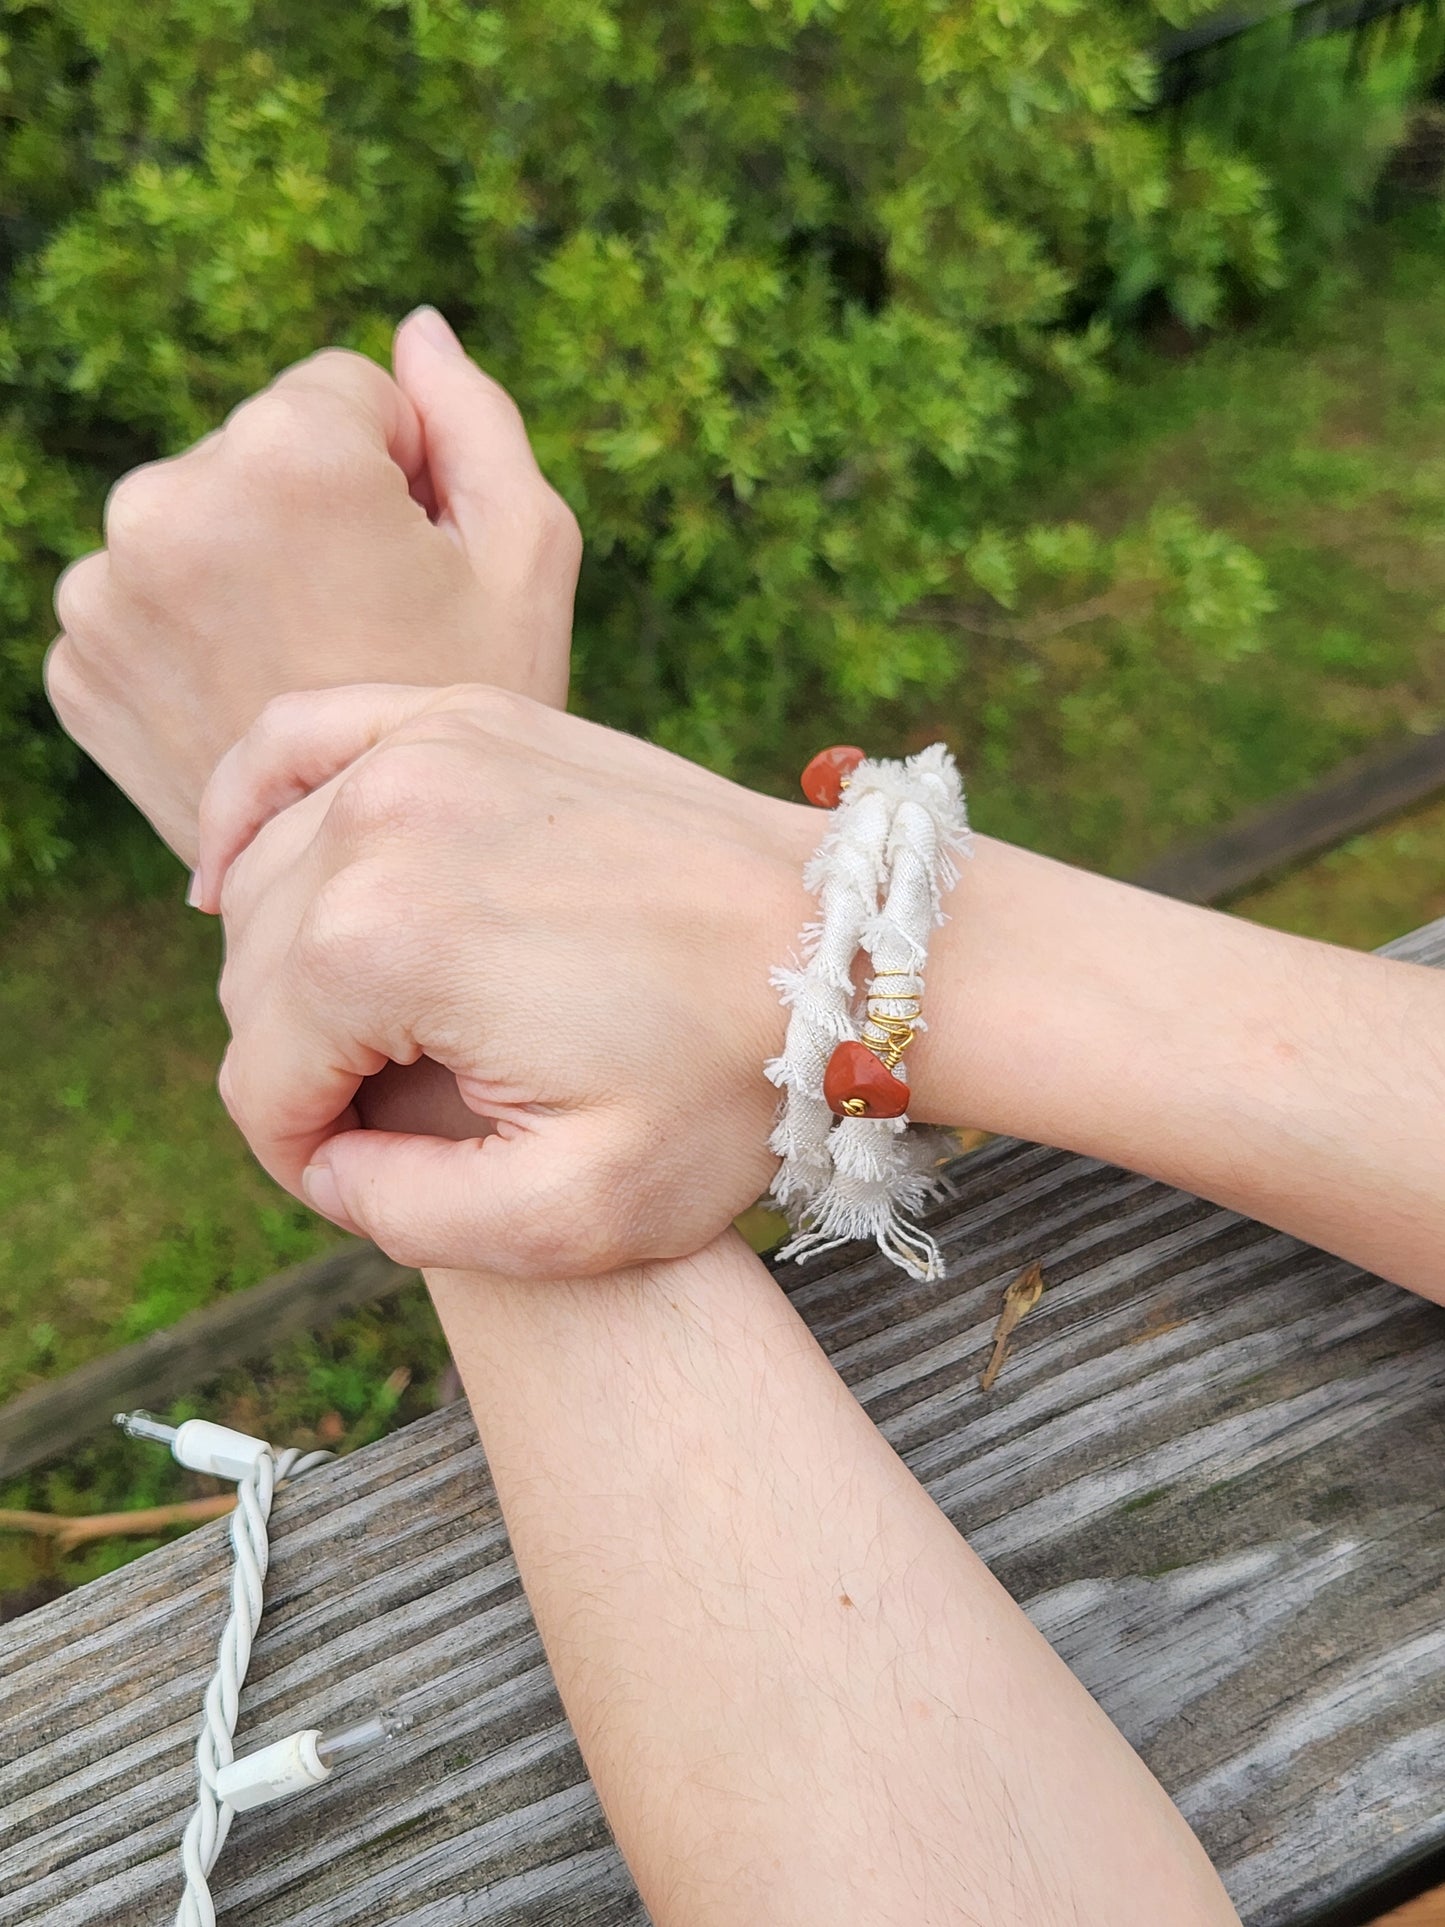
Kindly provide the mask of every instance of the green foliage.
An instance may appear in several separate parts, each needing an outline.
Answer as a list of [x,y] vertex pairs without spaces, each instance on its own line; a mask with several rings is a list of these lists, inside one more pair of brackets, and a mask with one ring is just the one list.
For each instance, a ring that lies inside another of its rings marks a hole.
[[1206,86],[1188,103],[1188,123],[1265,171],[1281,221],[1287,277],[1291,285],[1304,285],[1330,257],[1373,196],[1386,161],[1405,129],[1410,109],[1441,62],[1445,33],[1438,10],[1417,7],[1375,23],[1356,34],[1336,33],[1300,42],[1298,20],[1290,16],[1261,26],[1218,51]]
[[57,566],[85,546],[79,536],[80,506],[77,492],[63,464],[47,460],[20,424],[17,409],[0,424],[0,891],[53,870],[65,849],[60,832],[63,790],[77,760],[69,743],[49,726],[40,691],[40,664],[49,634],[50,585]]
[[1277,279],[1276,222],[1264,176],[1201,127],[1181,139],[1140,112],[1154,84],[1147,48],[1179,6],[1010,0],[961,11],[918,0],[852,8],[817,0],[552,0],[493,10],[466,0],[323,0],[302,11],[273,0],[4,0],[1,230],[11,266],[0,322],[0,369],[11,419],[0,484],[8,643],[0,695],[6,867],[12,877],[53,864],[66,755],[37,724],[34,679],[55,568],[93,540],[102,488],[125,464],[184,446],[287,361],[332,340],[383,353],[393,320],[420,298],[438,302],[524,404],[546,463],[579,511],[591,547],[578,649],[580,698],[591,710],[753,775],[774,765],[801,719],[824,713],[841,725],[948,672],[956,654],[951,631],[904,619],[917,605],[1001,583],[983,527],[1014,462],[1025,411],[1097,375],[1109,330],[1090,315],[1122,276],[1131,301],[1152,290],[1193,320],[1221,312],[1232,287]]
[[[850,733],[957,672],[958,627],[919,614],[985,596],[1013,609],[1058,538],[999,515],[1024,442],[1062,395],[1103,381],[1113,325],[1162,303],[1193,328],[1226,316],[1242,291],[1274,289],[1297,252],[1322,156],[1362,192],[1405,94],[1403,55],[1376,84],[1358,140],[1328,56],[1311,47],[1286,120],[1255,86],[1152,115],[1151,45],[1213,0],[991,0],[963,11],[926,0],[849,7],[836,0],[529,0],[503,10],[467,0],[158,0],[0,0],[0,232],[9,270],[0,304],[0,618],[0,884],[56,862],[69,757],[41,716],[35,686],[54,571],[94,541],[102,491],[125,465],[185,446],[286,362],[331,341],[383,354],[395,318],[421,298],[438,302],[524,405],[546,465],[579,512],[589,544],[577,645],[579,700],[593,712],[757,779],[792,761],[819,722]],[[1197,519],[1141,525],[1127,570],[1216,584],[1179,592],[1181,666],[1194,649],[1207,676],[1241,644],[1219,632],[1222,552]]]
[[969,608],[966,673],[927,708],[925,727],[946,732],[975,774],[976,810],[983,829],[1076,861],[1125,873],[1185,838],[1314,781],[1372,742],[1445,725],[1445,544],[1445,378],[1434,327],[1445,292],[1441,212],[1422,206],[1413,217],[1364,231],[1306,313],[1225,333],[1178,362],[1130,349],[1126,380],[1050,414],[999,514],[1003,528],[1036,516],[1042,530],[1074,531],[1068,560],[1049,534],[1035,570],[1024,569],[1008,621]]
[[[1438,220],[1364,236],[1355,277],[1279,333],[1231,331],[1179,363],[1140,355],[1128,379],[1051,416],[1047,446],[1025,456],[1016,491],[976,533],[969,565],[984,589],[915,613],[950,630],[960,672],[923,707],[915,692],[874,719],[906,743],[947,735],[969,764],[980,827],[1077,860],[1128,869],[1199,828],[1317,777],[1372,737],[1445,725],[1445,366],[1435,348],[1445,275]],[[328,1232],[279,1196],[247,1158],[213,1091],[223,1028],[214,1000],[215,925],[180,913],[180,867],[137,830],[81,857],[71,875],[0,927],[0,1033],[7,1042],[0,1091],[0,1400],[323,1246]],[[350,1444],[431,1406],[445,1352],[422,1295],[407,1292],[194,1392],[189,1404],[279,1439]],[[1372,944],[1443,911],[1445,808],[1371,835],[1239,906],[1247,914],[1338,941]],[[108,1435],[0,1492],[0,1504],[80,1512],[175,1499],[198,1488],[169,1461]],[[35,1581],[34,1541],[0,1538],[0,1592]],[[145,1548],[120,1540],[65,1560],[62,1577],[79,1580]]]

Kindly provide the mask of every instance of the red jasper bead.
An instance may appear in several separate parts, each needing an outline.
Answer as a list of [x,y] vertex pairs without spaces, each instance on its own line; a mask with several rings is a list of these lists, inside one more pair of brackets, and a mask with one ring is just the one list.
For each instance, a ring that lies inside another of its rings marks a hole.
[[[861,1042],[850,1040],[838,1043],[830,1058],[824,1075],[824,1095],[831,1111],[840,1116],[863,1116],[873,1118],[894,1118],[906,1113],[910,1094],[908,1086],[891,1073],[868,1047]],[[850,1102],[864,1107],[847,1109]]]
[[801,775],[801,787],[808,801],[820,808],[835,808],[841,799],[843,780],[866,759],[866,751],[855,746],[835,745],[821,751],[808,762]]

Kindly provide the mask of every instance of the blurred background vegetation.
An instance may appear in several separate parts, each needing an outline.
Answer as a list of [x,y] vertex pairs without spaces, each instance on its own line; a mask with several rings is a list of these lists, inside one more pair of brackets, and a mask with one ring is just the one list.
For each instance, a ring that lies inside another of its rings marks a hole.
[[[578,706],[766,786],[783,787],[819,742],[851,738],[893,751],[945,734],[961,754],[979,827],[1119,874],[1250,806],[1304,786],[1371,742],[1445,724],[1445,30],[1428,4],[1335,32],[1307,5],[1213,45],[1203,0],[875,0],[546,0],[489,10],[468,0],[155,0],[0,0],[0,1401],[323,1246],[329,1235],[250,1166],[215,1101],[214,929],[181,913],[179,873],[51,724],[39,687],[55,573],[97,542],[104,491],[123,469],[187,445],[287,362],[333,341],[384,356],[398,316],[431,300],[522,403],[544,466],[575,507],[587,539],[576,643]],[[286,1442],[357,1443],[433,1401],[446,1356],[422,1298],[408,1293],[206,1390],[206,1407]],[[1340,941],[1374,944],[1445,909],[1440,807],[1359,840],[1235,908]],[[0,1492],[0,1504],[86,1512],[178,1494],[176,1469],[105,1440]],[[42,1590],[135,1554],[117,1541],[39,1575]],[[0,1590],[36,1580],[32,1545],[0,1538]]]

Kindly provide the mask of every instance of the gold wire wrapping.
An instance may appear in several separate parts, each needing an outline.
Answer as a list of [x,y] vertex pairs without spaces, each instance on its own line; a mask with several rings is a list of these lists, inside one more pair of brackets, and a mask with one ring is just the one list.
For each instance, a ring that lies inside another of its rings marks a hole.
[[[916,972],[901,970],[876,971],[871,981],[862,1040],[891,1074],[913,1040],[921,1013],[921,981]],[[919,991],[894,996],[878,992],[877,985],[884,978],[905,978],[919,983]],[[884,1004],[912,1006],[911,1011],[882,1013],[877,1006]],[[881,1044],[867,1034],[872,1030],[883,1039]]]

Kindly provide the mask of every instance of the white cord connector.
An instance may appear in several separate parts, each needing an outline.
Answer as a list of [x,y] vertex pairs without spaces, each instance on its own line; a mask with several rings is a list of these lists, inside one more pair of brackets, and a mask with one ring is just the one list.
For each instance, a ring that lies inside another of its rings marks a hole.
[[337,1767],[408,1729],[411,1720],[388,1713],[328,1735],[315,1728],[298,1732],[231,1763],[216,1774],[215,1790],[218,1798],[240,1812],[271,1803],[325,1782]]
[[173,1427],[140,1410],[116,1415],[115,1423],[130,1437],[167,1444],[176,1462],[189,1469],[239,1483],[255,1471],[262,1456],[273,1451],[268,1443],[219,1424],[199,1419],[186,1420],[178,1427]]
[[239,1812],[267,1804],[326,1781],[332,1769],[321,1761],[317,1749],[320,1730],[310,1729],[292,1735],[224,1767],[216,1774],[215,1793],[220,1800]]

